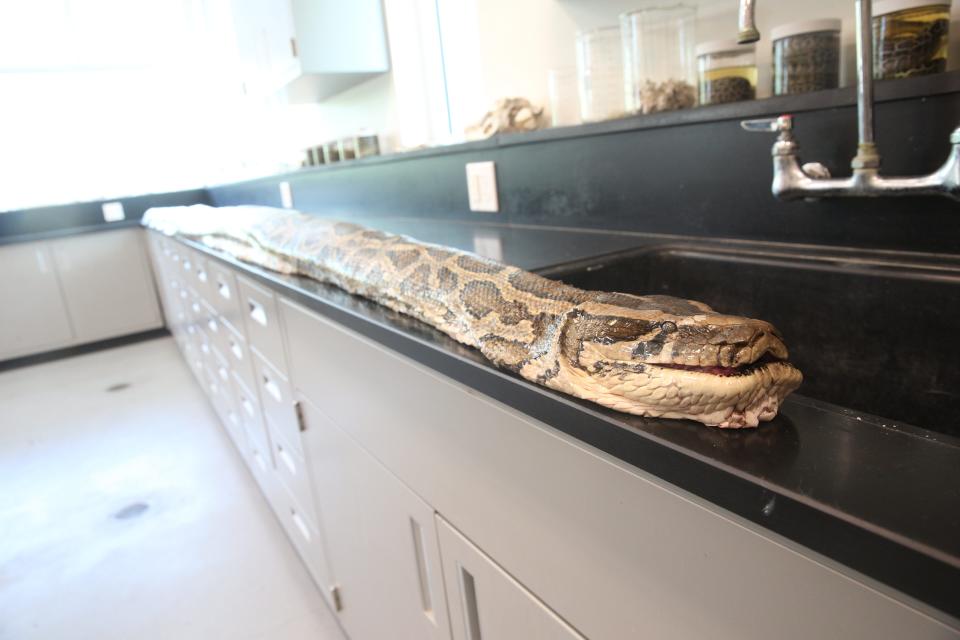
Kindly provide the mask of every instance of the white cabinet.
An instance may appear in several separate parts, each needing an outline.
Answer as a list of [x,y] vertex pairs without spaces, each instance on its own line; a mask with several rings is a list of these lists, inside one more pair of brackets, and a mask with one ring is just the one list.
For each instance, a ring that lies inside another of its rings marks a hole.
[[449,599],[452,631],[454,640],[512,639],[521,640],[583,640],[583,636],[566,623],[443,519],[437,518],[446,590]]
[[384,638],[439,640],[450,637],[433,509],[414,494],[375,459],[328,419],[308,400],[300,399],[306,429],[303,434],[304,446],[333,569],[340,591],[342,624],[352,640],[372,640]]
[[[351,640],[390,638],[440,640],[559,640],[651,637],[668,638],[950,637],[953,631],[914,606],[766,531],[534,420],[267,289],[260,296],[238,295],[232,267],[210,261],[211,297],[229,289],[223,313],[261,311],[273,333],[256,336],[245,322],[233,337],[244,342],[255,365],[255,386],[247,390],[235,365],[249,360],[220,357],[202,325],[193,336],[182,332],[182,348],[216,405],[221,381],[233,381],[235,413],[258,429],[238,429],[230,411],[220,411],[285,531],[335,609]],[[197,253],[172,239],[154,243],[167,300],[179,302],[184,258],[197,265]],[[284,354],[284,371],[264,361],[262,351]]]
[[83,343],[143,331],[161,326],[161,318],[152,276],[146,259],[140,230],[130,229],[83,235],[52,241],[51,248],[77,341]]
[[247,93],[256,96],[266,96],[286,86],[288,99],[297,102],[312,102],[322,100],[366,80],[390,70],[381,0],[233,0],[232,5],[239,55]]
[[0,360],[65,346],[73,341],[73,334],[49,249],[45,243],[27,243],[0,247]]
[[[349,436],[575,629],[592,640],[631,638],[796,638],[829,637],[862,638],[889,637],[934,638],[946,636],[942,625],[908,603],[891,598],[850,575],[825,566],[818,558],[712,505],[529,418],[302,307],[281,299],[280,308],[286,333],[291,376],[300,391],[322,404],[323,411]],[[456,592],[447,591],[448,598],[456,608]],[[335,570],[341,556],[332,549]],[[483,634],[482,638],[518,637]],[[480,616],[486,606],[478,599]],[[333,537],[339,522],[329,528]]]
[[[0,360],[102,340],[162,327],[163,323],[153,276],[144,245],[142,232],[137,228],[74,236],[50,241],[16,244],[0,248]],[[164,300],[170,313],[183,315],[179,299]]]

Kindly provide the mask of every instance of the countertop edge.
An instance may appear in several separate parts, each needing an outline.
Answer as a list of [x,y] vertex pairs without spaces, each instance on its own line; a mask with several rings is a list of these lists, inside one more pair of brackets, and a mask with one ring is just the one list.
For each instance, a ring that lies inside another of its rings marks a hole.
[[5,236],[0,236],[0,246],[4,246],[34,242],[38,242],[94,233],[113,231],[117,230],[142,228],[141,222],[138,218],[116,222],[72,227],[68,227],[38,232]]
[[960,594],[954,586],[960,581],[960,558],[956,564],[922,551],[923,544],[860,525],[830,507],[795,498],[761,482],[723,468],[714,463],[615,422],[600,413],[489,366],[482,366],[381,322],[283,281],[266,270],[234,259],[201,244],[180,237],[174,239],[226,265],[319,314],[359,334],[584,443],[785,538],[899,592],[921,604],[943,613],[960,625]]

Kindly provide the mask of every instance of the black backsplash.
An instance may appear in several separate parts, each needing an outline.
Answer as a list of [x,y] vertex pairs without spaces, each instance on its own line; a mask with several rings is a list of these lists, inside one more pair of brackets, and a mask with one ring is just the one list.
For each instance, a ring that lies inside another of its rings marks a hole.
[[184,191],[113,198],[102,200],[0,212],[0,243],[12,242],[20,238],[29,239],[68,234],[72,232],[117,226],[118,223],[104,222],[101,205],[105,202],[123,202],[126,223],[135,223],[140,220],[144,212],[151,207],[185,205],[209,202],[206,190],[202,189]]
[[[772,136],[741,131],[739,120],[794,112],[796,132],[804,160],[824,162],[835,175],[846,175],[856,146],[856,112],[853,88],[792,97],[784,97],[523,134],[507,135],[480,142],[345,163],[209,189],[210,201],[217,205],[252,203],[279,206],[279,181],[290,181],[297,209],[347,217],[394,216],[638,231],[642,232],[952,253],[960,249],[960,204],[942,197],[857,199],[779,202],[770,195]],[[923,78],[877,83],[876,133],[886,175],[912,175],[935,170],[948,155],[950,132],[960,124],[960,71]],[[496,161],[501,210],[499,214],[472,213],[467,205],[464,163],[487,160]]]

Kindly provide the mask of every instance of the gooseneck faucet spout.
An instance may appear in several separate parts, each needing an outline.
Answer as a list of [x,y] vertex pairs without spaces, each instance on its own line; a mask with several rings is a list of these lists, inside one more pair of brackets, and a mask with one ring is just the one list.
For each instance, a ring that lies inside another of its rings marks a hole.
[[[747,131],[760,132],[775,132],[779,134],[773,148],[773,194],[780,199],[858,196],[942,195],[960,200],[960,127],[954,130],[950,138],[951,150],[944,164],[937,170],[925,176],[897,177],[884,177],[879,174],[880,156],[874,137],[873,112],[873,77],[872,0],[856,0],[857,94],[858,120],[858,150],[851,163],[852,175],[848,178],[831,178],[827,169],[818,163],[800,165],[798,157],[799,146],[793,135],[793,120],[791,116],[741,122],[741,126]],[[755,0],[741,0],[739,42],[751,42],[743,38],[751,32],[759,38],[754,22]]]
[[747,44],[756,42],[760,39],[760,35],[755,23],[755,0],[740,0],[740,5],[738,14],[739,22],[739,27],[737,39],[738,44]]

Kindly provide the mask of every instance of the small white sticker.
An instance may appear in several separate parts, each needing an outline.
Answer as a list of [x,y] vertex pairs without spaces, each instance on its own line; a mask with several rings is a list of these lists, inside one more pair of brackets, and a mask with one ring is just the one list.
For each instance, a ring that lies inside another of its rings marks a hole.
[[293,208],[293,200],[292,191],[289,182],[285,181],[279,183],[279,187],[282,207],[288,209]]
[[113,222],[125,220],[125,212],[122,202],[115,201],[113,202],[106,202],[102,204],[102,213],[103,217],[106,222]]
[[471,211],[484,212],[499,212],[499,206],[495,164],[493,161],[467,163],[466,170],[469,205]]

